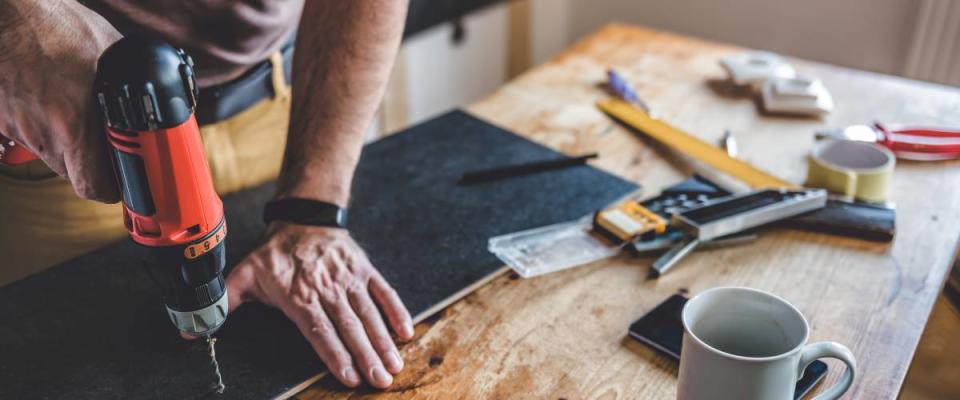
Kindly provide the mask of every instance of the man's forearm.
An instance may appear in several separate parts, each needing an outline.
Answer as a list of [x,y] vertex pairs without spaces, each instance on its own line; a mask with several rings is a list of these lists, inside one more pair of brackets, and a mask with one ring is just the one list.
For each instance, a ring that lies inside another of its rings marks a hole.
[[293,103],[287,144],[278,189],[278,197],[303,197],[332,202],[345,206],[349,197],[351,179],[359,157],[364,135],[379,105],[401,39],[408,1],[385,0],[344,1],[340,0],[318,1],[306,1],[297,37],[293,68]]

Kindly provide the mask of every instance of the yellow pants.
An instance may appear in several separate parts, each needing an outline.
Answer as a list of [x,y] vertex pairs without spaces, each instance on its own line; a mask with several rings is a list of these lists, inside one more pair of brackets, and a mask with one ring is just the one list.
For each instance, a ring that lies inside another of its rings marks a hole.
[[[14,167],[0,165],[0,286],[126,237],[120,204],[105,204],[81,199],[76,196],[69,182],[53,173],[38,161]],[[290,110],[290,90],[282,74],[282,59],[278,53],[270,58],[274,66],[273,83],[276,95],[257,104],[241,113],[226,120],[203,126],[200,130],[215,186],[219,193],[225,194],[260,184],[275,178],[279,172],[284,150]]]

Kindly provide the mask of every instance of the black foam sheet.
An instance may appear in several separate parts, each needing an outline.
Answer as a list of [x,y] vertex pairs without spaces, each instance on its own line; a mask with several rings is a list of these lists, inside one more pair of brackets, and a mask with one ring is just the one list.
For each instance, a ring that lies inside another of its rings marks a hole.
[[[245,305],[232,314],[219,334],[217,352],[227,388],[225,395],[213,396],[209,388],[212,378],[204,343],[181,341],[164,313],[158,290],[140,266],[138,247],[126,239],[0,289],[0,398],[204,398],[259,399],[276,397],[321,371],[324,367],[294,326],[277,311],[258,304]],[[414,316],[500,269],[503,264],[485,249],[488,237],[581,217],[635,189],[634,184],[587,166],[461,187],[455,183],[464,171],[564,156],[458,111],[451,112],[365,147],[355,176],[349,228],[373,261],[398,292]],[[269,184],[225,197],[229,230],[227,241],[228,265],[233,265],[257,245],[264,229],[259,212],[275,190]]]

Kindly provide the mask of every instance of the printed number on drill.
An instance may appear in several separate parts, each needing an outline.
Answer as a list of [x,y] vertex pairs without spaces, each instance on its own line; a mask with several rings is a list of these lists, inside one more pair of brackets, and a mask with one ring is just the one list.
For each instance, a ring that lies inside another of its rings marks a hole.
[[218,230],[211,236],[185,247],[184,252],[184,256],[188,259],[194,259],[203,255],[215,248],[225,239],[227,229],[226,224],[223,224],[219,230]]

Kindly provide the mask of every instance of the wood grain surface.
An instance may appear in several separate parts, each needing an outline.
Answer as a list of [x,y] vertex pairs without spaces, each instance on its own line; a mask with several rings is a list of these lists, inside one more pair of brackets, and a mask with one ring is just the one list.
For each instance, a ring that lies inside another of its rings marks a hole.
[[[960,162],[900,162],[895,170],[891,199],[898,207],[898,235],[892,245],[797,231],[769,230],[756,242],[746,246],[697,251],[664,277],[654,281],[646,277],[651,259],[618,258],[528,280],[506,273],[417,327],[417,338],[401,348],[408,366],[388,392],[348,391],[328,377],[320,380],[298,396],[304,399],[368,397],[401,398],[635,398],[666,399],[675,397],[677,364],[626,337],[627,325],[676,291],[695,294],[711,287],[730,285],[754,287],[781,295],[797,306],[811,322],[811,341],[832,340],[849,345],[858,360],[859,374],[846,399],[896,398],[920,337],[955,254],[960,228]],[[599,87],[609,66],[617,68],[635,82],[639,92],[661,118],[708,141],[718,141],[726,128],[738,136],[741,157],[783,178],[802,184],[815,128],[876,121],[960,125],[960,90],[792,59],[799,72],[821,78],[837,100],[837,110],[825,120],[763,116],[754,101],[723,84],[718,58],[739,48],[631,26],[608,25],[540,67],[536,67],[469,108],[476,115],[565,153],[600,152],[594,165],[644,185],[651,195],[692,172],[686,161],[615,125],[592,105],[606,94]],[[834,384],[843,369],[833,361],[825,384]]]

